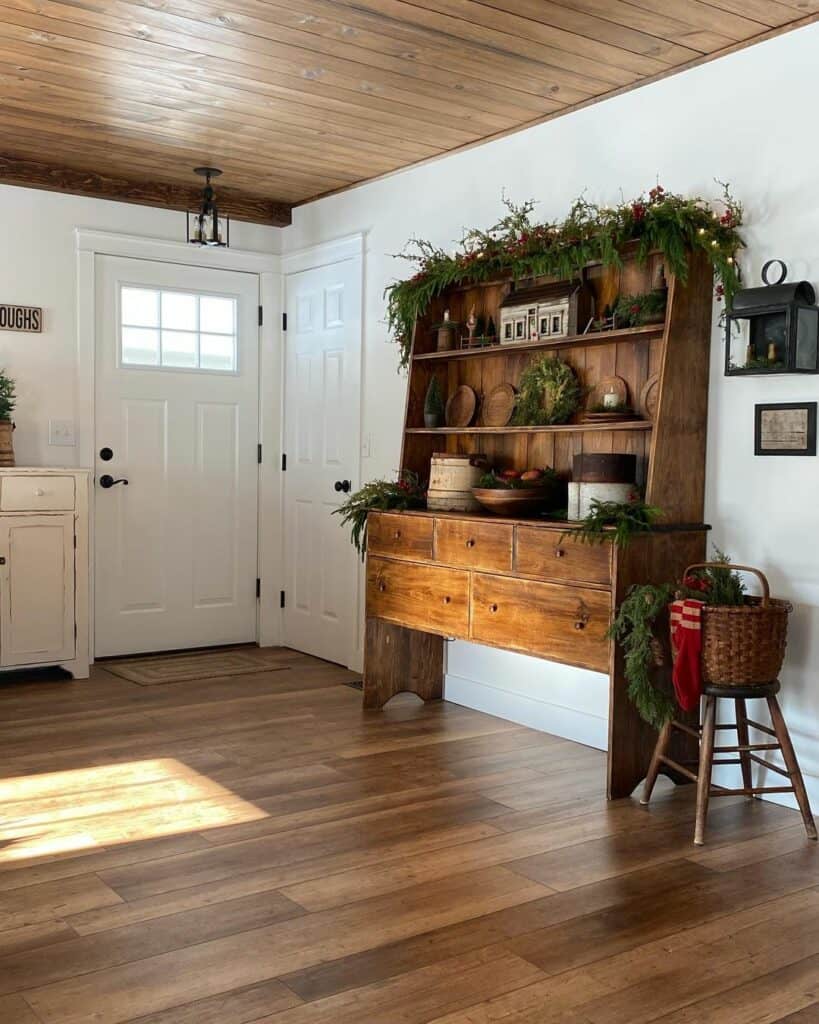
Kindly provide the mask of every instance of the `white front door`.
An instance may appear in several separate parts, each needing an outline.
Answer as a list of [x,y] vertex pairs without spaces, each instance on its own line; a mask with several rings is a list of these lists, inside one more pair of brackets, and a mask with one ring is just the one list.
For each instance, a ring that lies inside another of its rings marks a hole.
[[359,257],[286,276],[286,340],[284,449],[287,461],[284,476],[286,590],[284,618],[285,645],[346,666],[353,658],[357,624],[358,562],[346,530],[341,529],[339,516],[331,514],[345,497],[344,488],[356,489],[360,439],[361,312],[361,261]]
[[258,318],[259,284],[257,275],[99,255],[96,259],[95,468],[95,651],[101,656],[244,642],[256,639],[258,439]]

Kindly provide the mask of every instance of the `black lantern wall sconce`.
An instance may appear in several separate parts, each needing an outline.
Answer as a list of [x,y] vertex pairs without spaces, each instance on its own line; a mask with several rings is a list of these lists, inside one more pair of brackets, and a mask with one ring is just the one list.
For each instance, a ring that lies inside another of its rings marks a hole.
[[211,247],[228,247],[230,225],[229,218],[220,214],[216,202],[214,189],[210,180],[221,175],[222,170],[212,167],[196,167],[193,172],[205,178],[205,185],[203,189],[201,206],[199,211],[187,211],[187,239],[192,244]]
[[[785,283],[787,268],[782,260],[769,260],[760,273],[765,286],[743,289],[736,293],[731,310],[726,316],[726,375],[759,375],[773,373],[819,373],[819,308],[815,304],[816,296],[813,286],[807,281]],[[775,263],[781,270],[777,281],[769,281],[770,270]]]

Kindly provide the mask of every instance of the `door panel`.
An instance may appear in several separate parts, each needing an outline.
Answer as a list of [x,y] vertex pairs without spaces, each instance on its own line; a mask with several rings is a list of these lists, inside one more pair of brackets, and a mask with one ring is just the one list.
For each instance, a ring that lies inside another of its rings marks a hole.
[[[256,637],[258,380],[258,279],[256,275],[112,257],[97,257],[96,448],[111,447],[114,459],[96,464],[95,524],[96,652],[102,656],[253,641]],[[98,480],[103,473],[129,481],[103,490]]]
[[356,488],[360,437],[361,309],[361,260],[355,259],[287,276],[286,302],[291,314],[286,339],[285,402],[285,450],[288,460],[284,481],[286,595],[284,630],[286,645],[329,660],[349,665],[355,645],[359,572],[349,537],[333,513],[345,495],[334,488],[337,481],[348,480]]
[[56,662],[72,659],[75,654],[74,617],[74,518],[72,514],[47,516],[4,516],[0,522],[0,546],[7,563],[2,567],[4,600],[0,609],[0,662],[3,666]]

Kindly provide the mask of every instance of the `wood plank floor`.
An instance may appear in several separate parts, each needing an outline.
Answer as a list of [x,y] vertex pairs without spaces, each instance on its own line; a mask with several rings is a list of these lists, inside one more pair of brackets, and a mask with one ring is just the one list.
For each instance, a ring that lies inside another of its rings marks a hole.
[[397,698],[384,712],[362,712],[352,673],[283,649],[274,671],[145,687],[96,667],[91,681],[0,680],[0,1021],[4,1024],[640,1024],[758,1024],[819,1022],[819,850],[805,840],[798,813],[758,801],[722,800],[712,807],[707,847],[694,848],[692,791],[661,784],[649,809],[630,799],[606,805],[602,753],[446,703],[424,706],[410,696]]

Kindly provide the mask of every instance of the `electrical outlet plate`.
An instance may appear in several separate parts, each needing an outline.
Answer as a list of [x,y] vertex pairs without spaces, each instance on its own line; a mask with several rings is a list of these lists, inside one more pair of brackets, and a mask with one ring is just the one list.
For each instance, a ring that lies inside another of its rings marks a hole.
[[70,420],[51,419],[49,422],[49,445],[54,446],[75,446],[75,439],[74,422]]

